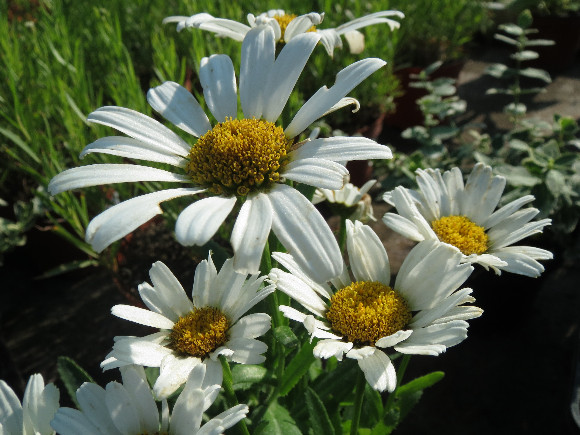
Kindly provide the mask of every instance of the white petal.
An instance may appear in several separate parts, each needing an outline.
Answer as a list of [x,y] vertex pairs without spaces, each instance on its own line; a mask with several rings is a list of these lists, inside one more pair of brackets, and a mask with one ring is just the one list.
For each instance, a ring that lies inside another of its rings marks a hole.
[[343,69],[337,74],[335,84],[329,89],[325,86],[319,89],[301,108],[285,131],[286,137],[296,137],[310,125],[314,121],[319,118],[344,97],[349,92],[371,74],[386,64],[384,61],[374,58],[369,58],[357,62]]
[[[288,306],[280,305],[279,309],[283,314],[286,318],[305,324],[309,322],[306,318],[313,318],[314,320],[313,328],[309,329],[314,329],[326,331],[329,330],[329,327],[319,320],[315,319],[311,315],[307,315],[293,308]],[[338,340],[342,338],[339,336],[331,337]]]
[[64,191],[85,187],[114,183],[149,181],[184,182],[192,181],[186,176],[155,168],[145,166],[126,164],[95,164],[93,165],[81,166],[63,171],[51,180],[48,187],[49,192],[54,195]]
[[186,160],[187,153],[183,151],[178,154],[175,153],[173,149],[167,147],[163,144],[152,144],[139,141],[135,139],[124,136],[111,136],[98,139],[85,147],[80,154],[80,158],[84,158],[87,154],[94,153],[100,153],[114,155],[135,160],[144,160],[169,164],[178,167],[184,167]]
[[267,196],[261,192],[255,195],[248,196],[241,208],[232,231],[230,240],[234,253],[234,266],[235,270],[241,273],[255,273],[259,270],[262,253],[272,225],[272,207]]
[[146,282],[144,282],[138,285],[138,290],[141,298],[144,304],[152,311],[160,314],[169,319],[173,321],[177,321],[179,317],[162,298],[159,297],[159,292],[155,290],[156,289]]
[[[374,352],[368,356],[361,358],[357,358],[359,366],[363,371],[366,380],[372,388],[380,392],[386,391],[393,392],[396,387],[397,380],[396,377],[396,372],[392,363],[388,356],[379,349],[373,348]],[[351,357],[351,351],[346,357]]]
[[311,27],[319,25],[322,21],[325,13],[321,14],[312,12],[307,14],[299,16],[293,19],[287,26],[285,32],[283,36],[285,42],[292,41],[296,37],[307,32]]
[[233,64],[229,56],[225,55],[213,55],[208,58],[204,57],[201,61],[199,73],[201,85],[202,85],[206,103],[214,116],[218,122],[224,122],[226,117],[237,118],[237,87]]
[[185,246],[199,245],[203,245],[210,240],[230,213],[236,202],[236,197],[210,197],[197,201],[190,205],[181,212],[177,220],[175,230],[177,240]]
[[265,96],[264,95],[264,84],[267,83],[270,77],[270,72],[275,60],[275,47],[274,32],[270,26],[260,26],[252,29],[246,34],[242,44],[242,54],[240,72],[240,86],[239,90],[241,103],[243,112],[245,118],[250,118],[254,117],[258,119],[262,116]]
[[8,431],[8,435],[12,434],[16,434],[22,431],[22,425],[23,417],[22,406],[19,399],[10,386],[4,381],[0,379],[0,424],[2,424],[2,428]]
[[112,314],[120,318],[134,322],[142,325],[149,326],[161,329],[172,329],[175,323],[173,322],[162,315],[145,309],[128,305],[115,305],[111,310]]
[[185,383],[192,369],[197,365],[202,363],[199,358],[191,357],[180,358],[170,354],[164,357],[160,365],[160,374],[155,383],[153,389],[155,396],[159,399],[167,398],[169,396],[178,389],[181,385]]
[[195,271],[194,282],[192,292],[192,296],[193,302],[196,307],[217,306],[219,299],[219,295],[215,292],[211,291],[213,282],[217,276],[217,271],[212,259],[211,253],[210,253],[207,260],[204,260],[198,264]]
[[468,288],[463,288],[444,299],[431,309],[421,311],[415,315],[408,326],[414,329],[424,327],[436,321],[440,318],[446,315],[448,311],[460,304],[464,301],[467,295],[471,294],[472,290]]
[[340,362],[343,358],[344,354],[351,350],[354,344],[350,342],[345,342],[338,340],[326,339],[328,340],[322,340],[317,343],[313,350],[313,355],[318,358],[329,359],[327,358],[336,357]]
[[119,431],[124,434],[134,434],[141,433],[141,424],[138,411],[132,402],[131,397],[123,386],[116,382],[109,382],[106,387],[105,402],[112,420]]
[[[330,299],[333,293],[328,284],[324,282],[317,282],[315,281],[301,269],[290,254],[278,252],[272,253],[272,258],[283,266],[293,275],[302,281],[317,293],[326,299]],[[341,287],[344,287],[350,284],[350,278],[349,282]]]
[[349,179],[349,171],[342,165],[332,161],[316,158],[308,158],[291,162],[285,166],[281,175],[287,179],[298,182],[321,188],[336,190],[342,189],[344,185]]
[[164,263],[157,261],[152,266],[149,272],[151,280],[159,297],[173,312],[179,316],[183,316],[190,312],[193,308],[192,302],[188,298],[183,288],[178,280]]
[[505,247],[492,253],[496,256],[507,263],[507,265],[499,267],[499,269],[509,272],[532,277],[538,277],[544,270],[544,266],[537,261],[538,259],[545,260],[550,259],[554,256],[548,251],[538,248],[523,246],[514,246],[512,247]]
[[359,54],[363,52],[365,47],[365,37],[362,33],[357,30],[352,30],[344,33],[344,37],[348,44],[350,53],[353,54]]
[[171,130],[152,118],[130,109],[112,106],[106,106],[100,108],[88,115],[87,121],[101,124],[109,126],[130,136],[142,142],[149,143],[155,146],[159,146],[163,145],[168,148],[173,149],[176,154],[189,153],[191,146]]
[[150,337],[156,338],[158,336],[154,334],[149,336],[140,338],[123,338],[115,342],[111,354],[117,359],[126,362],[151,367],[159,367],[163,358],[171,353],[171,350],[153,341]]
[[168,81],[148,91],[147,98],[150,106],[165,118],[184,131],[196,137],[200,137],[212,128],[207,116],[197,101],[187,89],[180,85],[174,82]]
[[232,427],[245,417],[249,411],[248,405],[243,404],[239,404],[221,413],[203,425],[197,433],[196,431],[196,435],[218,435],[223,433],[227,429]]
[[394,231],[400,234],[406,238],[416,242],[419,242],[426,239],[423,235],[418,229],[416,225],[410,220],[404,217],[397,214],[391,213],[387,213],[383,216],[382,220],[385,225]]
[[390,286],[390,266],[386,250],[382,242],[373,230],[368,226],[363,224],[359,221],[353,222],[347,219],[346,223],[347,239],[347,247],[349,256],[349,260],[354,276],[357,281],[377,281]]
[[291,158],[294,160],[309,158],[317,158],[335,161],[346,161],[376,159],[388,159],[392,158],[392,152],[387,146],[379,144],[373,140],[362,137],[335,136],[335,137],[315,139],[309,141],[290,153]]
[[323,46],[331,58],[333,57],[333,52],[335,48],[342,48],[342,41],[339,34],[333,29],[324,29],[316,32],[321,36],[320,42]]
[[93,383],[85,382],[77,390],[76,397],[82,411],[85,416],[90,423],[99,429],[99,433],[105,433],[118,434],[120,433],[114,424],[109,411],[106,405],[105,398],[106,394],[104,389]]
[[[524,225],[515,228],[515,221],[513,222],[514,226],[512,231],[505,231],[505,229],[498,229],[499,225],[489,230],[488,235],[490,242],[490,252],[493,252],[517,242],[533,234],[539,233],[543,232],[544,227],[551,224],[551,219],[544,219],[539,221],[529,222]],[[515,216],[518,212],[511,216]]]
[[[395,204],[398,214],[404,217],[414,224],[418,232],[422,235],[424,239],[435,240],[439,240],[430,225],[417,208],[417,205],[412,195],[412,191],[399,186],[392,191],[390,200]],[[397,227],[390,227],[395,231],[397,231]]]
[[186,383],[186,387],[178,398],[173,409],[170,422],[170,434],[197,434],[202,421],[203,412],[204,394],[203,390],[199,389],[194,389],[188,388]]
[[319,40],[319,36],[315,33],[309,33],[297,36],[287,43],[281,51],[274,63],[269,74],[269,78],[264,90],[264,105],[262,113],[262,117],[267,121],[274,122],[278,119],[308,59]]
[[199,26],[194,26],[204,30],[213,32],[220,36],[227,37],[239,41],[243,41],[244,37],[250,29],[249,27],[236,21],[226,19],[217,18],[203,22]]
[[398,11],[392,10],[387,11],[382,11],[371,14],[352,20],[337,27],[336,30],[340,35],[350,31],[371,25],[384,23],[389,25],[391,31],[400,27],[400,23],[391,19],[385,18],[383,17],[394,16],[401,19],[404,18],[404,14]]
[[155,216],[162,213],[162,209],[158,206],[161,202],[179,197],[193,195],[203,192],[206,189],[192,188],[181,188],[177,189],[170,189],[143,195],[130,199],[114,206],[106,210],[94,218],[89,224],[86,230],[86,241],[91,244],[94,250],[98,252],[102,251],[112,243],[122,238]]
[[501,176],[493,176],[491,167],[478,162],[473,169],[466,182],[464,190],[461,199],[461,209],[462,215],[466,216],[474,222],[479,224],[486,221],[492,214],[500,200],[507,180]]
[[412,334],[413,330],[400,330],[395,333],[385,337],[381,338],[375,343],[377,347],[385,348],[392,347],[405,340]]
[[436,356],[444,352],[447,348],[455,345],[464,340],[467,336],[468,323],[462,320],[455,320],[447,323],[430,325],[424,328],[413,330],[413,334],[405,341],[394,347],[395,350],[406,354],[416,354]]
[[284,246],[303,270],[321,282],[326,281],[341,274],[343,265],[341,253],[335,238],[324,219],[312,204],[304,196],[294,189],[285,185],[276,185],[268,195],[274,212],[272,224],[273,231]]
[[[87,418],[83,413],[75,409],[63,407],[59,409],[51,423],[51,426],[61,435],[76,435],[80,434],[87,435],[102,435],[103,433],[96,428]],[[113,430],[109,432],[104,432],[113,435],[119,434],[117,433],[113,425]],[[11,433],[17,434],[18,430]]]
[[491,228],[499,224],[509,217],[518,210],[524,205],[534,200],[535,199],[533,195],[527,195],[513,201],[509,203],[497,210],[485,221],[480,224],[486,229]]
[[283,292],[298,302],[311,312],[323,318],[328,308],[327,304],[322,300],[318,294],[305,283],[293,275],[278,269],[272,269],[269,276],[271,280],[275,283],[277,289]]
[[271,320],[270,316],[264,313],[254,313],[242,318],[234,325],[229,329],[228,334],[231,339],[243,337],[250,338],[256,338],[266,333],[271,327]]
[[228,359],[235,362],[243,364],[260,364],[264,362],[266,358],[263,354],[267,351],[267,345],[262,342],[261,341],[249,338],[242,337],[240,338],[231,339],[224,345],[233,351],[233,354]]
[[155,401],[153,398],[152,393],[145,375],[144,369],[139,366],[130,366],[121,369],[123,385],[129,394],[132,402],[139,414],[141,425],[141,430],[146,433],[156,433],[159,429],[159,412]]

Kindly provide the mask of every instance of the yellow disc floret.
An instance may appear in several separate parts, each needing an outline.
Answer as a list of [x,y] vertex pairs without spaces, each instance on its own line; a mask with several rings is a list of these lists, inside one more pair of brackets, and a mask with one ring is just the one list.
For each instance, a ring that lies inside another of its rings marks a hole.
[[227,118],[225,122],[219,123],[199,139],[189,152],[189,161],[186,166],[186,171],[194,182],[216,194],[244,196],[253,191],[269,190],[280,178],[280,170],[289,160],[287,153],[292,143],[287,139],[282,128],[269,121],[253,119],[235,119]]
[[182,354],[203,358],[227,341],[228,337],[227,332],[230,326],[227,318],[220,310],[210,307],[196,308],[185,316],[180,317],[173,327],[169,337],[171,347],[176,351]]
[[432,222],[431,225],[438,238],[442,241],[458,248],[464,255],[479,254],[485,253],[488,249],[488,237],[483,227],[479,226],[464,216],[446,216]]
[[[295,19],[298,16],[294,14],[284,14],[282,15],[276,15],[273,17],[278,23],[280,27],[281,31],[281,37],[282,41],[285,41],[285,33],[286,29],[291,21]],[[313,32],[317,29],[315,28],[317,27],[313,26],[307,31],[309,32]]]
[[378,339],[393,334],[406,326],[411,319],[412,315],[404,298],[397,292],[386,285],[379,282],[358,281],[340,290],[333,295],[330,301],[330,307],[326,314],[327,319],[331,322],[332,329],[341,334],[356,345],[374,345]]

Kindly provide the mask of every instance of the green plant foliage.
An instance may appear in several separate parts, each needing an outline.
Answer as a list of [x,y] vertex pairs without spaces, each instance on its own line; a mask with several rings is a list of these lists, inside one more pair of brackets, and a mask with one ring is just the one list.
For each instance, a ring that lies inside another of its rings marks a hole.
[[95,382],[91,376],[71,358],[63,356],[57,358],[57,369],[60,377],[71,399],[78,408],[79,404],[76,397],[76,390],[85,382]]

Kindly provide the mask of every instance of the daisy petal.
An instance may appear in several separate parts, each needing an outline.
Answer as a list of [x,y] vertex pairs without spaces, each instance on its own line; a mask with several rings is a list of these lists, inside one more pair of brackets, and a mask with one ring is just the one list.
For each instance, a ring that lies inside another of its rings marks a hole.
[[118,430],[124,434],[136,434],[141,432],[141,424],[138,411],[133,403],[130,396],[124,386],[116,382],[111,382],[106,385],[105,402],[110,416]]
[[187,89],[175,82],[167,81],[160,85],[149,90],[147,94],[147,99],[151,107],[169,121],[182,130],[196,137],[200,137],[212,128],[207,116],[197,101]]
[[372,348],[373,352],[367,356],[355,357],[353,351],[348,353],[346,357],[357,359],[359,366],[363,371],[366,380],[372,388],[380,392],[386,391],[393,392],[396,387],[397,380],[396,377],[396,372],[392,363],[388,356],[383,352],[376,348]]
[[119,432],[111,419],[105,401],[106,392],[103,388],[93,383],[85,382],[79,388],[76,393],[76,397],[85,417],[102,433],[120,434]]
[[185,246],[199,245],[203,245],[209,241],[230,213],[236,202],[236,197],[208,197],[193,203],[183,210],[180,214],[177,220],[175,230],[177,240]]
[[266,358],[263,354],[267,351],[267,345],[260,341],[251,338],[243,337],[231,339],[226,343],[226,346],[234,351],[232,355],[229,359],[240,364],[260,364],[264,362]]
[[246,274],[258,272],[263,250],[271,228],[273,211],[269,200],[266,194],[261,193],[252,196],[248,196],[241,208],[232,231],[230,241],[235,254],[234,257],[234,268],[237,272]]
[[337,74],[335,84],[330,89],[325,86],[319,89],[301,108],[285,131],[286,137],[296,137],[309,126],[313,122],[325,114],[330,108],[341,100],[349,92],[371,74],[386,64],[383,60],[375,58],[369,58],[357,62],[345,68]]
[[153,392],[158,399],[166,398],[177,390],[181,385],[185,383],[192,369],[197,365],[202,363],[200,359],[193,357],[180,358],[168,353],[162,360],[160,366],[160,373],[153,387]]
[[315,158],[309,158],[291,162],[285,166],[282,176],[287,179],[317,187],[335,190],[341,189],[348,180],[349,171],[342,165],[332,161]]
[[363,224],[359,221],[353,222],[346,219],[347,241],[347,246],[351,268],[355,278],[358,281],[377,281],[386,285],[390,285],[390,266],[387,253],[383,244],[374,231],[368,226]]
[[128,305],[115,305],[111,310],[112,314],[120,318],[134,322],[143,325],[161,329],[172,329],[175,323],[168,319],[164,316],[142,308]]
[[277,289],[285,293],[293,299],[295,300],[311,312],[323,318],[328,308],[325,302],[305,283],[293,275],[282,271],[278,269],[273,269],[270,273],[269,277],[275,284]]
[[203,192],[206,189],[194,188],[182,188],[161,191],[143,195],[125,201],[106,210],[94,218],[89,224],[86,230],[86,241],[91,244],[93,248],[96,252],[100,252],[114,242],[125,236],[155,216],[162,213],[162,209],[158,206],[161,202],[179,197],[193,195]]
[[412,335],[408,339],[394,347],[396,351],[407,354],[412,354],[431,355],[435,356],[446,351],[447,347],[451,347],[463,341],[467,336],[468,322],[461,320],[456,320],[442,324],[435,324],[422,328],[414,330]]
[[342,41],[339,34],[337,33],[335,29],[324,29],[317,32],[321,36],[320,42],[323,46],[331,58],[333,57],[333,53],[335,48],[342,48]]
[[141,422],[141,431],[148,433],[155,433],[159,428],[159,412],[155,401],[152,396],[150,388],[143,367],[137,366],[129,366],[121,369],[123,385],[129,394],[134,405],[138,410]]
[[52,179],[48,185],[48,189],[52,196],[62,192],[79,188],[114,183],[149,181],[184,182],[191,182],[186,176],[155,168],[145,166],[126,164],[95,164],[93,165],[81,166],[63,171]]
[[212,306],[216,306],[219,300],[219,295],[215,292],[212,291],[212,283],[217,276],[217,271],[210,254],[207,259],[200,262],[196,267],[192,292],[192,296],[193,304],[197,307]]
[[88,115],[87,121],[97,123],[111,127],[126,134],[139,141],[159,146],[161,144],[168,148],[173,149],[176,154],[188,153],[191,146],[171,130],[152,118],[133,110],[121,107],[111,106],[106,106],[100,108]]
[[383,348],[392,347],[405,340],[412,334],[413,330],[400,330],[395,333],[389,336],[383,337],[376,341],[375,346]]
[[231,339],[244,337],[249,338],[256,338],[266,333],[271,327],[271,320],[270,316],[264,313],[254,313],[242,318],[234,325],[229,329],[228,333]]
[[284,41],[287,43],[294,39],[299,35],[305,34],[311,27],[319,25],[322,21],[324,17],[324,13],[320,14],[312,12],[307,14],[299,16],[293,19],[288,25],[285,30],[284,35]]
[[[62,435],[76,435],[81,433],[84,435],[102,435],[104,432],[112,435],[120,435],[120,434],[113,425],[110,431],[102,432],[89,421],[85,414],[75,409],[64,407],[59,409],[51,423],[52,428]],[[15,431],[11,433],[19,433]]]
[[173,408],[170,421],[172,434],[181,434],[192,433],[199,434],[198,430],[202,422],[203,413],[204,393],[202,389],[189,388],[189,381],[186,386],[178,398]]
[[250,29],[250,27],[236,21],[218,18],[213,18],[215,19],[205,21],[197,26],[194,26],[204,30],[214,32],[219,36],[226,37],[239,41],[242,41]]
[[173,312],[179,316],[183,316],[190,312],[193,308],[192,302],[188,298],[183,288],[178,280],[164,263],[157,261],[152,266],[149,272],[150,278],[159,297]]
[[387,213],[383,216],[382,220],[385,225],[394,231],[400,234],[406,238],[416,242],[419,242],[425,240],[424,235],[418,230],[416,225],[408,219],[404,217],[397,214],[391,213]]
[[509,272],[531,277],[538,277],[544,270],[544,266],[540,264],[537,260],[546,260],[554,258],[551,252],[538,248],[523,246],[515,246],[511,247],[505,247],[493,253],[496,256],[508,264],[499,268],[508,272]]
[[486,229],[491,228],[501,223],[524,205],[534,200],[535,199],[533,195],[527,195],[513,201],[497,210],[486,220],[480,224]]
[[347,32],[371,25],[384,23],[389,25],[391,31],[392,31],[400,27],[400,23],[394,20],[386,18],[384,17],[394,16],[401,19],[404,18],[404,14],[398,11],[390,10],[392,11],[384,11],[378,12],[361,17],[348,22],[341,25],[336,28],[337,34],[343,34]]
[[278,238],[302,269],[320,281],[327,281],[341,274],[343,265],[341,253],[335,238],[325,220],[311,203],[304,196],[294,189],[285,185],[276,185],[269,194],[269,198],[272,204],[273,213],[272,229]]
[[218,435],[223,433],[227,429],[235,425],[246,416],[249,411],[248,405],[243,404],[239,404],[221,413],[217,416],[213,418],[202,426],[196,435]]
[[112,353],[114,357],[125,362],[151,367],[159,367],[164,357],[170,354],[171,350],[151,340],[151,337],[158,337],[153,333],[152,335],[140,338],[122,338],[115,342]]
[[313,355],[318,358],[327,359],[332,357],[336,357],[338,361],[342,361],[344,355],[353,348],[353,343],[348,342],[344,342],[340,340],[326,339],[327,340],[322,340],[317,343],[313,350]]
[[224,122],[227,117],[236,118],[237,114],[237,89],[233,63],[228,55],[213,55],[208,58],[204,57],[201,61],[199,73],[201,83],[203,90],[206,103],[214,116],[218,122]]

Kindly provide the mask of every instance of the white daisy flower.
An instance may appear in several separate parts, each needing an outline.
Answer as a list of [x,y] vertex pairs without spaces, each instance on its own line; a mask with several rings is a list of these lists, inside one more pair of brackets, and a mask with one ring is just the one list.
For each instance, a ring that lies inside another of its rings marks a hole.
[[551,218],[530,222],[540,211],[535,208],[519,209],[524,205],[534,200],[534,196],[526,195],[496,210],[504,189],[506,181],[503,176],[493,176],[491,167],[478,162],[464,184],[460,168],[454,168],[441,174],[437,169],[417,170],[417,182],[419,187],[417,191],[400,187],[384,194],[385,201],[394,206],[399,214],[386,213],[382,221],[393,230],[414,241],[437,240],[456,246],[463,254],[463,261],[482,265],[487,271],[490,267],[499,275],[501,270],[532,277],[538,277],[545,269],[537,260],[553,259],[552,253],[546,250],[528,246],[510,246],[515,243],[533,234],[542,232],[544,227],[551,224]]
[[326,201],[332,204],[338,209],[336,214],[344,215],[352,220],[358,220],[364,223],[369,220],[376,221],[373,213],[372,202],[372,197],[367,193],[377,180],[369,180],[360,189],[351,183],[347,183],[342,189],[334,190],[318,188],[315,192],[312,201],[313,205]]
[[262,288],[265,276],[260,277],[256,274],[248,277],[233,270],[233,259],[227,259],[218,274],[210,254],[207,260],[202,261],[196,268],[191,301],[187,296],[182,286],[169,269],[162,262],[156,262],[149,271],[153,286],[143,282],[138,288],[141,298],[149,310],[127,305],[115,305],[111,313],[118,317],[158,329],[156,333],[143,337],[116,337],[113,349],[100,366],[105,370],[131,364],[160,368],[160,374],[153,389],[157,397],[164,398],[176,391],[186,380],[191,370],[198,365],[204,364],[208,371],[207,378],[211,379],[212,384],[222,384],[222,368],[218,357],[223,354],[228,360],[243,364],[259,364],[266,360],[263,354],[268,348],[264,343],[255,339],[270,329],[271,321],[269,314],[257,313],[244,316],[247,311],[275,290],[273,284]]
[[0,434],[7,435],[43,435],[54,434],[54,430],[50,427],[50,422],[56,413],[59,406],[59,401],[60,395],[58,390],[51,382],[45,386],[43,377],[39,374],[35,374],[30,377],[25,390],[22,404],[12,389],[2,380],[0,380]]
[[335,28],[325,29],[315,28],[322,23],[325,14],[313,12],[298,16],[286,13],[281,9],[273,9],[255,16],[249,13],[247,17],[248,25],[232,20],[214,17],[206,13],[201,13],[190,16],[171,16],[164,19],[163,23],[177,23],[177,30],[180,31],[188,27],[197,28],[215,33],[217,36],[228,37],[235,40],[242,41],[248,32],[263,20],[271,26],[275,33],[276,42],[282,42],[287,43],[297,36],[309,32],[314,32],[320,35],[320,40],[328,54],[332,57],[335,48],[342,48],[341,36],[345,36],[352,54],[360,54],[364,49],[364,35],[357,30],[370,25],[383,23],[388,25],[391,31],[400,28],[399,22],[387,17],[404,18],[404,14],[400,11],[390,10],[373,13],[347,22]]
[[354,280],[345,271],[326,283],[320,283],[305,273],[289,254],[274,253],[273,257],[291,273],[274,268],[269,276],[279,289],[304,306],[312,314],[305,314],[289,306],[279,307],[286,317],[303,323],[312,338],[320,339],[312,352],[319,358],[336,357],[339,361],[345,356],[357,361],[371,387],[379,391],[393,391],[396,386],[396,371],[385,349],[390,348],[405,354],[437,355],[466,339],[468,324],[466,320],[481,316],[482,309],[464,304],[474,301],[469,288],[458,289],[474,269],[470,264],[460,264],[461,255],[457,249],[445,244],[429,241],[420,243],[406,256],[392,288],[389,260],[383,244],[371,228],[357,221],[353,223],[347,219],[347,249]]
[[[66,170],[51,180],[48,188],[52,195],[68,190],[109,183],[148,181],[180,182],[184,187],[145,194],[111,207],[93,219],[87,229],[86,238],[98,253],[162,211],[159,204],[170,199],[204,193],[209,196],[192,203],[179,214],[175,230],[178,241],[185,245],[202,245],[208,242],[238,202],[242,204],[231,235],[236,270],[245,273],[257,273],[264,246],[271,229],[288,251],[293,253],[302,266],[325,271],[329,277],[340,271],[341,263],[337,242],[323,218],[303,195],[285,183],[291,181],[329,189],[340,189],[348,180],[348,170],[337,161],[392,158],[389,148],[363,137],[331,137],[296,143],[295,139],[315,120],[341,107],[358,102],[344,96],[386,62],[379,59],[365,59],[353,64],[339,72],[334,86],[321,88],[305,103],[285,129],[275,123],[282,111],[298,78],[320,36],[312,33],[296,36],[275,59],[275,44],[272,28],[264,25],[251,29],[243,41],[239,94],[244,117],[237,120],[237,92],[233,63],[227,55],[214,55],[201,61],[200,77],[207,106],[219,122],[213,127],[197,101],[185,88],[171,81],[149,90],[148,101],[157,112],[186,132],[199,139],[192,145],[155,120],[132,110],[119,107],[103,107],[89,115],[88,121],[110,126],[130,136],[113,136],[100,139],[85,148],[80,155],[97,152],[129,158],[170,164],[178,169],[177,173],[135,164],[96,164]],[[308,253],[315,251],[321,254],[307,259]]]
[[60,435],[130,435],[153,434],[188,435],[193,434],[218,435],[244,418],[248,412],[247,405],[238,405],[229,409],[201,425],[203,414],[214,401],[219,391],[220,385],[205,386],[205,366],[199,364],[190,372],[185,386],[170,412],[167,401],[162,401],[161,411],[159,410],[147,381],[143,367],[132,365],[121,369],[123,383],[113,382],[108,383],[105,389],[93,383],[84,383],[75,393],[80,406],[80,410],[64,407],[59,409],[51,424]]

